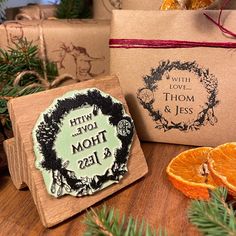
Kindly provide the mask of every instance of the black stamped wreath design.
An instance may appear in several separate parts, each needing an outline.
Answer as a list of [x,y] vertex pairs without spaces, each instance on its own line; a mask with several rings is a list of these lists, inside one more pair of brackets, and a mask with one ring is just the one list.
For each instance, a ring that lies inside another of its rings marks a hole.
[[[165,132],[173,129],[177,129],[186,132],[199,130],[202,126],[206,126],[208,124],[213,125],[218,122],[217,118],[215,115],[215,107],[219,104],[219,100],[217,99],[218,89],[218,80],[214,75],[209,72],[209,69],[201,68],[199,66],[195,61],[189,62],[172,61],[166,60],[168,61],[161,61],[156,69],[151,69],[151,75],[147,75],[143,78],[145,85],[145,87],[138,90],[137,97],[140,103],[149,113],[153,120],[156,124],[155,128],[162,130]],[[155,101],[155,93],[159,88],[157,83],[165,78],[168,79],[168,72],[173,71],[171,70],[187,71],[194,74],[198,77],[199,81],[207,91],[207,101],[203,104],[202,109],[198,114],[195,120],[188,122],[182,122],[176,123],[172,121],[167,120],[161,112],[160,110],[154,110],[153,105]]]
[[[90,195],[101,188],[103,184],[109,181],[118,182],[124,175],[127,171],[127,164],[130,146],[132,142],[134,131],[134,127],[132,119],[124,113],[124,109],[122,104],[114,101],[111,97],[102,95],[100,91],[96,89],[89,89],[86,94],[78,92],[75,96],[61,99],[58,99],[56,104],[50,113],[44,113],[43,120],[37,127],[36,132],[36,139],[39,145],[39,150],[43,157],[41,164],[41,167],[52,174],[53,181],[51,185],[51,193],[56,195],[58,197],[62,196],[64,191],[68,194],[75,192],[77,197],[81,196]],[[68,115],[73,110],[85,106],[89,106],[93,107],[93,114],[98,116],[98,110],[100,109],[103,115],[109,116],[109,124],[117,128],[117,136],[121,143],[120,147],[115,150],[115,160],[111,168],[107,169],[103,175],[96,175],[92,178],[86,177],[77,177],[74,171],[67,169],[70,161],[64,161],[67,157],[59,157],[54,147],[54,143],[59,132],[60,132],[64,117]]]

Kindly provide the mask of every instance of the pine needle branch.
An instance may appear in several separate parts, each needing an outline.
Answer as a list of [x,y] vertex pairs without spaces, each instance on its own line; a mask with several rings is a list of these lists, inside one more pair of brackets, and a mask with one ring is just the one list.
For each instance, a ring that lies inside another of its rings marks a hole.
[[92,14],[91,5],[89,0],[61,0],[57,8],[57,18],[62,19],[76,19],[87,18],[91,18]]
[[[127,218],[125,215],[121,216],[118,211],[114,210],[114,208],[108,210],[106,206],[103,206],[98,212],[92,209],[87,214],[85,222],[87,226],[87,230],[84,235],[87,236],[144,236],[142,235],[149,236],[153,236],[157,235],[156,231],[151,228],[148,224],[146,224],[144,220],[140,223],[138,220],[131,217]],[[160,230],[158,236],[167,236],[166,231]]]
[[[31,84],[37,84],[38,80],[37,75],[43,76],[44,72],[43,61],[39,56],[38,47],[34,45],[26,39],[19,39],[14,43],[13,47],[9,47],[6,51],[0,48],[0,107],[0,125],[10,129],[11,128],[11,124],[7,107],[7,102],[11,99],[17,97],[35,93],[45,89],[38,83],[39,86],[30,87]],[[47,61],[46,64],[46,73],[48,77],[49,81],[53,81],[58,75],[57,67],[54,63]],[[25,73],[17,85],[15,83],[17,76],[24,71],[30,71],[35,73]]]
[[211,236],[236,236],[236,219],[235,217],[236,213],[231,203],[226,202],[227,196],[227,190],[224,188],[219,188],[211,192],[211,198],[208,202],[206,201],[192,201],[188,212],[188,216],[191,223],[197,227],[204,235]]

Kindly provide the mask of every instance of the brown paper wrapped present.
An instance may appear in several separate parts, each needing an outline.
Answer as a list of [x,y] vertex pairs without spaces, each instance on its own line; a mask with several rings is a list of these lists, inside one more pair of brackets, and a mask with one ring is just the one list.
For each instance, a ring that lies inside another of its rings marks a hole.
[[[139,10],[159,10],[162,4],[165,0],[144,0],[140,1],[134,0],[123,0],[122,3],[122,9]],[[212,9],[220,9],[223,4],[224,4],[225,0],[214,0],[214,2],[207,8]],[[224,8],[225,9],[236,9],[236,2],[235,0],[231,0]],[[180,8],[184,8],[185,3],[192,1],[199,2],[199,0],[175,0],[180,4]],[[197,4],[192,4],[195,5]]]
[[25,6],[21,7],[11,8],[6,9],[6,19],[9,20],[34,20],[47,19],[53,17],[55,17],[56,11],[56,5],[44,5],[33,4]]
[[77,78],[77,81],[83,81],[88,80],[96,76],[109,74],[109,49],[108,45],[110,30],[110,22],[102,20],[46,20],[44,21],[10,21],[0,25],[0,32],[1,36],[0,41],[0,48],[5,48],[9,46],[11,47],[16,39],[25,37],[29,40],[39,45],[40,50],[45,47],[46,56],[49,60],[57,63],[60,74],[68,73]]
[[123,0],[122,3],[122,9],[137,10],[159,10],[161,6],[162,2],[162,0],[144,0],[140,1],[134,0]]
[[95,0],[93,3],[93,10],[94,18],[97,19],[111,19],[112,11],[113,10],[117,9],[121,9],[122,1],[120,0]]
[[[236,70],[236,56],[235,52],[236,44],[236,39],[223,34],[217,26],[204,16],[202,11],[114,11],[113,15],[110,45],[111,49],[111,73],[118,75],[139,135],[141,140],[201,146],[213,146],[227,142],[236,141],[236,113],[234,108],[236,100],[236,82],[235,78]],[[227,29],[236,30],[236,11],[223,11],[222,21]],[[208,15],[217,20],[219,11],[208,11]]]
[[31,20],[35,20],[46,19],[57,16],[56,15],[56,5],[40,5],[36,4],[34,5],[30,5],[23,7],[19,9],[19,13],[16,15],[15,20],[24,20],[22,19]]

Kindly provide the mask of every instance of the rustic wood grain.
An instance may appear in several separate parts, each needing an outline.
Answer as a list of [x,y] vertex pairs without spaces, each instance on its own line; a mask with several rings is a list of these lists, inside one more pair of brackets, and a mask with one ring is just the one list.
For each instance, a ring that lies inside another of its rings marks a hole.
[[[84,210],[132,183],[147,174],[147,165],[136,133],[134,136],[133,141],[129,156],[128,167],[129,171],[119,183],[114,184],[103,190],[91,196],[77,198],[70,196],[66,196],[57,199],[48,194],[44,182],[41,172],[35,168],[35,157],[33,149],[32,131],[40,114],[45,111],[48,107],[57,98],[65,94],[66,92],[88,88],[97,88],[119,100],[124,104],[126,110],[128,113],[128,107],[123,96],[120,86],[118,78],[109,76],[103,78],[97,79],[58,88],[40,93],[13,99],[9,103],[9,111],[12,122],[13,131],[14,133],[15,147],[7,148],[8,141],[5,146],[5,150],[9,153],[8,160],[9,170],[11,174],[13,183],[15,184],[16,188],[21,189],[26,184],[30,190],[42,222],[45,227],[51,227],[62,222],[74,215]],[[30,107],[34,108],[29,111]]]
[[[162,227],[167,227],[168,235],[179,236],[189,236],[187,235],[196,236],[200,234],[189,224],[186,215],[186,210],[190,200],[185,197],[170,184],[165,173],[165,169],[170,160],[179,153],[189,148],[189,147],[175,145],[148,143],[143,143],[142,148],[148,163],[149,169],[148,175],[144,178],[98,204],[93,208],[97,209],[105,203],[109,207],[115,207],[122,213],[136,217],[140,219],[144,218],[147,221],[155,228]],[[17,235],[37,235],[56,236],[60,235],[73,236],[83,235],[85,228],[83,224],[85,213],[79,214],[56,227],[49,229],[44,228],[41,222],[29,190],[17,190],[14,186],[7,172],[0,174],[0,236]]]

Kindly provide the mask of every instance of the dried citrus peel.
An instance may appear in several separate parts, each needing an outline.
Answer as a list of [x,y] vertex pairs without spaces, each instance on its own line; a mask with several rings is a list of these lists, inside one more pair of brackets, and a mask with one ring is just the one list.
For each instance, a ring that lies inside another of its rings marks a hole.
[[206,162],[207,162],[207,155],[213,148],[203,147],[202,148],[198,148],[186,151],[180,154],[171,161],[168,166],[166,170],[170,180],[175,187],[182,192],[188,197],[196,199],[209,199],[209,189],[215,189],[215,184],[211,175],[208,170]]
[[192,9],[193,10],[205,8],[209,7],[210,5],[214,3],[214,0],[192,0],[188,2],[191,2],[189,6],[188,5],[188,9]]
[[177,0],[164,0],[160,8],[160,10],[173,10],[182,9],[182,8],[178,2]]
[[185,10],[183,9],[193,10],[206,8],[212,5],[216,0],[164,0],[160,8],[160,10],[176,10],[180,9]]
[[211,151],[208,156],[208,162],[209,168],[211,172],[215,182],[220,186],[225,186],[228,190],[231,195],[235,197],[236,197],[236,143],[228,143],[223,145],[219,146]]

